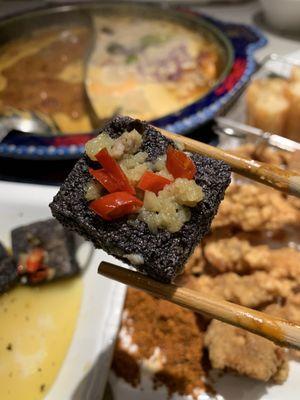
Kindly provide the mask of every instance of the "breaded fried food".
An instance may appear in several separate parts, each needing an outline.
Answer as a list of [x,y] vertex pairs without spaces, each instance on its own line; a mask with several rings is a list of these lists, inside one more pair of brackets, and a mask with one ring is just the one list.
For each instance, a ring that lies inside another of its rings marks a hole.
[[291,75],[289,81],[292,82],[296,82],[300,81],[300,67],[298,66],[293,66],[292,68]]
[[284,135],[294,140],[299,141],[300,133],[300,121],[299,117],[300,107],[300,67],[294,67],[291,72],[290,80],[279,78],[269,77],[257,79],[250,84],[246,91],[246,103],[247,123],[268,132]]
[[220,370],[228,370],[233,371],[239,374],[263,381],[267,381],[272,380],[277,383],[282,383],[287,379],[288,373],[288,361],[286,351],[268,340],[239,328],[234,327],[214,319],[210,324],[206,333],[204,341],[209,353],[209,358],[213,368]]
[[217,271],[222,273],[226,272],[247,273],[257,270],[261,270],[270,271],[271,275],[275,277],[294,279],[300,281],[300,252],[292,248],[287,248],[271,249],[266,245],[252,246],[248,241],[235,237],[231,238],[227,238],[209,242],[204,248],[204,255],[207,260]]
[[286,124],[286,128],[285,132],[287,137],[294,140],[299,141],[300,139],[300,120],[299,116],[300,110],[300,81],[292,82],[288,87],[287,92],[287,96],[289,103],[289,109]]
[[230,301],[245,306],[255,308],[265,304],[275,302],[279,298],[286,298],[292,295],[294,290],[298,287],[298,283],[294,280],[274,277],[269,273],[261,271],[257,271],[250,275],[241,276],[231,272],[222,274],[215,277],[204,275],[194,279],[189,282],[189,287],[198,291],[203,295],[212,296]]
[[[296,323],[300,324],[300,294],[296,294],[289,297],[284,304],[272,304],[268,306],[264,309],[265,312],[270,314],[287,320]],[[295,350],[290,350],[291,355],[300,360],[300,350]]]
[[204,255],[207,260],[218,272],[222,273],[227,272],[246,273],[252,270],[261,269],[267,269],[270,264],[269,258],[269,254],[267,246],[251,246],[247,240],[242,240],[236,237],[231,238],[227,238],[209,242],[204,248]]
[[258,79],[251,83],[246,92],[247,122],[248,123],[263,130],[279,134],[283,132],[285,128],[285,123],[289,108],[289,103],[286,97],[286,93],[288,86],[287,80],[280,78],[267,78],[265,79]]
[[286,319],[291,322],[300,323],[300,295],[299,293],[289,297],[284,304],[272,304],[267,306],[264,311],[272,315],[280,317]]
[[275,150],[274,148],[270,147],[264,143],[256,145],[251,143],[248,143],[235,149],[228,150],[231,154],[235,154],[245,158],[276,165],[280,166],[284,166],[288,165],[293,154],[287,151],[283,151]]
[[300,219],[300,215],[299,211],[289,203],[286,200],[282,194],[261,185],[253,184],[233,184],[227,189],[225,199],[221,204],[218,212],[212,224],[212,228],[231,226],[247,232],[262,230],[278,230],[289,224],[293,225],[299,223]]

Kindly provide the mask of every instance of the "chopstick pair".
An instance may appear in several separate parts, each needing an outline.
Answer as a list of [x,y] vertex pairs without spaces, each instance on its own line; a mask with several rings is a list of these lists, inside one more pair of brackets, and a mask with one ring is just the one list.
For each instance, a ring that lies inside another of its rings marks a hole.
[[[164,284],[144,275],[103,261],[99,266],[98,273],[133,287],[146,291],[153,295],[167,300],[196,312],[203,313],[211,317],[242,328],[264,337],[283,346],[300,349],[300,326],[282,319],[226,301],[201,295],[197,291],[169,284]],[[234,172],[285,193],[300,197],[300,176],[297,172],[284,170],[280,168],[252,160],[248,160],[192,139],[160,129],[159,130],[163,135],[184,145],[185,150],[195,152],[205,156],[221,160],[229,164]]]

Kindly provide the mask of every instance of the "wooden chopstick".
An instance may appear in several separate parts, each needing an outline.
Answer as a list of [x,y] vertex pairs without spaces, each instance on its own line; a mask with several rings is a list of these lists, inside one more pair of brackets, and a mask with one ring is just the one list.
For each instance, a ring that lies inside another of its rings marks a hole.
[[300,197],[300,174],[294,171],[285,170],[276,166],[252,160],[248,160],[238,156],[229,153],[219,148],[176,134],[170,132],[160,128],[155,128],[158,130],[165,136],[170,139],[178,142],[184,145],[185,150],[195,152],[208,157],[224,161],[231,166],[233,172],[235,172],[243,176],[269,186],[282,192],[299,197]]
[[194,290],[169,284],[164,284],[144,275],[110,263],[102,262],[98,269],[98,273],[104,276],[136,288],[141,289],[157,297],[167,300],[196,312],[203,313],[209,316],[227,323],[247,330],[256,334],[264,337],[282,346],[298,349],[300,349],[300,326],[282,319],[226,301],[207,297]]

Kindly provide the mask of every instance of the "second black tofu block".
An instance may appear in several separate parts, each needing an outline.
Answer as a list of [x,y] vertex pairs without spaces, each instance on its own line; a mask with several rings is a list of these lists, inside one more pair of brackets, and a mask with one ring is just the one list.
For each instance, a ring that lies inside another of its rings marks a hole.
[[5,292],[17,283],[19,278],[18,278],[16,266],[14,259],[9,255],[4,246],[0,243],[0,294],[1,294]]
[[3,246],[1,242],[0,243],[0,261],[5,258],[8,257],[8,253],[5,247]]
[[73,234],[65,229],[63,226],[54,219],[42,221],[19,227],[13,230],[11,234],[12,238],[12,245],[13,253],[18,265],[22,264],[24,259],[26,265],[26,259],[34,250],[39,249],[44,250],[44,255],[41,262],[43,270],[47,270],[47,274],[40,273],[35,275],[24,272],[21,282],[30,284],[35,283],[73,276],[79,272],[79,268],[75,256],[75,239]]
[[[223,162],[201,156],[193,153],[191,157],[196,165],[197,171],[195,178],[196,183],[200,185],[205,195],[203,200],[195,207],[191,209],[191,218],[178,232],[174,233],[161,229],[156,233],[152,233],[145,222],[138,219],[128,222],[128,218],[107,222],[90,210],[85,195],[86,186],[91,179],[88,169],[91,161],[85,156],[79,160],[61,187],[50,206],[54,217],[58,219],[63,225],[77,232],[93,243],[96,248],[101,248],[125,262],[129,263],[127,256],[138,255],[143,259],[143,263],[134,267],[161,281],[170,282],[181,272],[188,258],[196,246],[209,229],[213,218],[223,197],[226,189],[230,182],[230,167]],[[147,152],[149,161],[155,161],[157,157],[166,153],[167,146],[173,143],[151,126],[143,122],[126,117],[116,117],[102,129],[113,138],[117,138],[125,131],[137,130],[143,136],[143,142],[140,150]]]

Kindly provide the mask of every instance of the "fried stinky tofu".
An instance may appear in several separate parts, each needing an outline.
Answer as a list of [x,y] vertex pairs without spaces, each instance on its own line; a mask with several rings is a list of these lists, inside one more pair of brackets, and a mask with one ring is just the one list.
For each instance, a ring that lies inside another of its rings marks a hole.
[[252,184],[245,184],[241,185],[233,184],[228,189],[224,200],[220,206],[219,211],[212,224],[213,229],[230,226],[248,232],[260,230],[278,230],[289,224],[293,225],[300,222],[300,214],[298,210],[285,200],[283,195],[278,192],[271,190],[260,185]]
[[272,380],[277,383],[282,383],[286,380],[288,373],[288,366],[287,351],[266,339],[244,330],[213,319],[206,332],[204,341],[209,353],[209,358],[213,368],[221,370],[226,370],[233,371],[239,374],[263,381],[267,381]]

